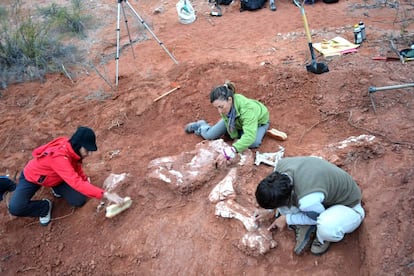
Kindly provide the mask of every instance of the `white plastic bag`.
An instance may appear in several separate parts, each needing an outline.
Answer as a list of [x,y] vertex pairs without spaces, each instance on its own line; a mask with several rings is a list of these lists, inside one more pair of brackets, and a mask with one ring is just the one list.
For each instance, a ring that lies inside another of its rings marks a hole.
[[190,1],[191,0],[178,0],[180,1],[176,4],[177,14],[178,12],[179,21],[183,24],[189,24],[195,21],[196,20],[196,16],[195,11]]

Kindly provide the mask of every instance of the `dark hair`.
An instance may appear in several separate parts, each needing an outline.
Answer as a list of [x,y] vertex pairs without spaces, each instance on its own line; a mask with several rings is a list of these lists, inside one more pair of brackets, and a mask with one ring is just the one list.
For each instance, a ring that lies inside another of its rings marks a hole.
[[210,103],[212,103],[217,100],[225,100],[227,101],[229,97],[232,97],[233,99],[234,94],[236,91],[235,86],[232,82],[228,81],[226,81],[224,85],[218,86],[212,89],[211,93],[210,94]]
[[256,199],[260,207],[267,209],[273,209],[289,205],[293,187],[293,184],[290,178],[287,174],[282,174],[279,172],[275,171],[263,179],[258,185],[255,193]]

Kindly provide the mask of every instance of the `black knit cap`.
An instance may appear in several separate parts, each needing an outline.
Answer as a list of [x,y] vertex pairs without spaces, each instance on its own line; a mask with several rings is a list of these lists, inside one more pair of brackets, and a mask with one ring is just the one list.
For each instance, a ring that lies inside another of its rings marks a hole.
[[90,128],[82,126],[79,126],[77,130],[72,136],[69,140],[75,152],[79,154],[80,147],[84,147],[86,150],[91,151],[97,151],[96,138],[94,131]]

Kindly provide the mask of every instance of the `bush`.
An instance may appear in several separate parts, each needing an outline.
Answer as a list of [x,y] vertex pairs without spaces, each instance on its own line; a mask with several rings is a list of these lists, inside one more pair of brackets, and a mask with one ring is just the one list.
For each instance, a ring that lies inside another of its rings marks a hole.
[[[5,88],[10,83],[20,82],[37,79],[43,79],[46,73],[61,72],[64,70],[64,65],[69,67],[77,62],[80,58],[77,54],[77,49],[73,46],[64,46],[56,37],[50,34],[55,26],[53,21],[48,20],[35,22],[30,16],[20,16],[20,12],[17,8],[15,13],[11,17],[5,8],[0,7],[0,80],[1,88]],[[64,13],[65,9],[60,9],[52,5],[56,10],[57,14]],[[10,18],[17,19],[15,22]],[[72,27],[77,25],[75,22]]]
[[90,19],[90,17],[82,13],[82,4],[81,0],[71,0],[71,7],[67,8],[65,7],[59,7],[56,3],[52,3],[52,4],[44,8],[39,8],[39,13],[53,24],[58,31],[62,33],[72,33],[79,36],[83,38],[86,37],[85,30],[85,25]]

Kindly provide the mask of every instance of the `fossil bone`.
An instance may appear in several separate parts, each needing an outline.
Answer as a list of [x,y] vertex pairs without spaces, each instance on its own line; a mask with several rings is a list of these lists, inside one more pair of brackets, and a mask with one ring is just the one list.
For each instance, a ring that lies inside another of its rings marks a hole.
[[272,234],[265,228],[259,227],[257,231],[252,232],[248,232],[242,237],[238,246],[241,250],[250,255],[259,256],[257,255],[262,255],[266,253],[271,249],[277,247],[277,242],[272,238]]
[[236,180],[236,176],[237,168],[231,168],[229,172],[215,187],[211,192],[209,196],[209,198],[210,202],[215,203],[230,198],[234,198],[235,196],[234,187],[233,189],[233,184]]
[[227,218],[235,218],[241,221],[245,227],[248,231],[252,231],[257,230],[258,226],[253,217],[253,212],[250,211],[233,200],[231,199],[225,201],[221,201],[216,204],[216,209],[215,214],[222,217]]
[[274,153],[261,153],[258,151],[256,151],[255,165],[257,165],[257,166],[262,163],[272,166],[275,168],[276,168],[278,162],[282,157],[283,159],[285,149],[281,146],[279,146],[279,151]]

